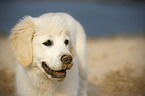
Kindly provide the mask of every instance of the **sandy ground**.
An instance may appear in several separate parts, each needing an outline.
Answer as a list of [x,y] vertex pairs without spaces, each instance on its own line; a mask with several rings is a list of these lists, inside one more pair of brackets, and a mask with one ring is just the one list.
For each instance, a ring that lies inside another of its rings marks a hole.
[[[122,38],[124,37],[104,38],[96,38],[98,39],[93,38],[89,38],[87,41],[87,50],[88,70],[89,75],[88,84],[88,96],[145,96],[145,38],[143,37],[137,37],[133,36],[135,37]],[[15,93],[15,76],[16,64],[16,60],[10,47],[7,38],[1,37],[0,38],[0,96],[13,96]]]

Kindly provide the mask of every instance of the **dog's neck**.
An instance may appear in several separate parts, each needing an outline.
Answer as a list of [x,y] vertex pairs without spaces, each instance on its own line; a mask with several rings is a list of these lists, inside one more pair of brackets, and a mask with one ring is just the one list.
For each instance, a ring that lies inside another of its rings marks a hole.
[[[31,87],[34,91],[35,90],[34,88],[38,89],[43,92],[45,92],[46,89],[48,93],[48,90],[51,92],[55,90],[59,84],[60,83],[54,80],[49,79],[38,67],[34,67],[34,64],[31,64],[33,65],[26,67],[21,66],[23,65],[18,64],[17,77],[18,81],[17,79],[18,84],[25,83],[24,85],[27,86],[26,90],[29,90]],[[47,87],[50,86],[52,87]],[[20,80],[22,81],[19,81]]]

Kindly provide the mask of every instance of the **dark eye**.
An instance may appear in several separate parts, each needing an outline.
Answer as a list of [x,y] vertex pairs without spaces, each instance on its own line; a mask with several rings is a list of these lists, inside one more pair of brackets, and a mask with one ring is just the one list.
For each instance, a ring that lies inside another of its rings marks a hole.
[[69,42],[70,41],[66,39],[64,42],[67,46]]
[[47,41],[43,43],[43,44],[47,46],[52,46],[53,42],[50,40]]

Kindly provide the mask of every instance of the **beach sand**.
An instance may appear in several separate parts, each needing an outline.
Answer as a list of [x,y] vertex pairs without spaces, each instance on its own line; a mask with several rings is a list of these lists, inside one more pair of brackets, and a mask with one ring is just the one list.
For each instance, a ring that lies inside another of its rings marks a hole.
[[[131,37],[122,37],[102,38],[89,38],[87,41],[87,51],[88,71],[88,96],[145,96],[145,38],[140,36],[133,36]],[[14,96],[15,92],[15,77],[16,67],[17,62],[9,43],[6,37],[1,36],[0,39],[0,96]]]

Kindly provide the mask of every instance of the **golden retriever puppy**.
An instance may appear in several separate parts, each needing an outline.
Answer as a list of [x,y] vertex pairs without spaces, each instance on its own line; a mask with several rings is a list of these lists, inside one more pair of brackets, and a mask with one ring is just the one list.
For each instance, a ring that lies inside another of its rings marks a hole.
[[87,81],[88,77],[87,75],[88,69],[87,71],[86,54],[86,36],[84,31],[82,27],[79,22],[78,22],[73,18],[69,15],[65,13],[48,13],[36,18],[29,16],[24,17],[22,20],[20,20],[12,30],[12,33],[10,37],[11,44],[18,61],[19,61],[17,71],[16,79],[17,95],[20,96],[87,96]]

